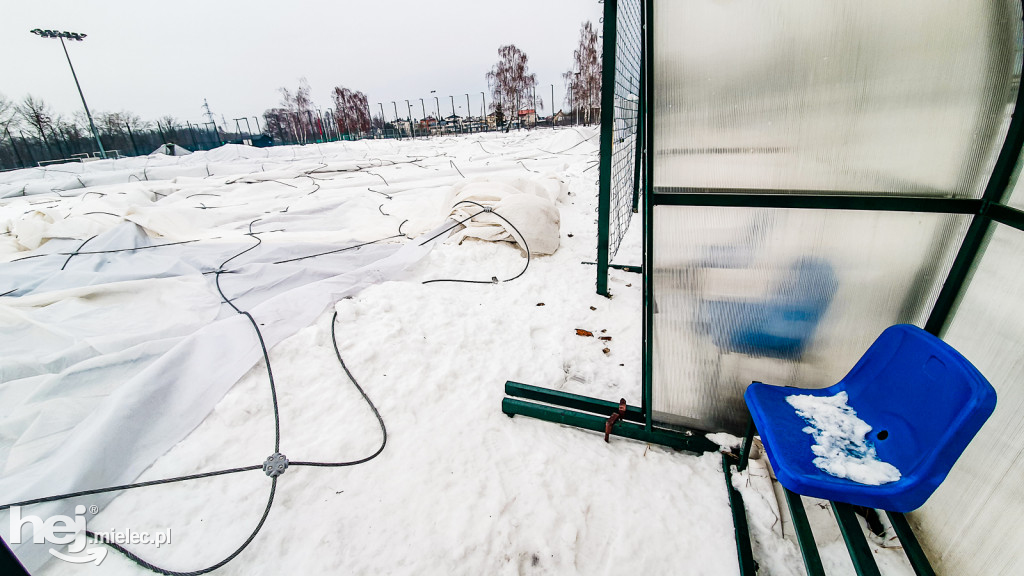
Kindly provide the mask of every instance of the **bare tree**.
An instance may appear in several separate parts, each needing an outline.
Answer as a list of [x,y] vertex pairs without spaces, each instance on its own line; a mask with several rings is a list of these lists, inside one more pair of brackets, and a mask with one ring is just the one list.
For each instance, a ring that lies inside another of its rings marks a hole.
[[340,86],[333,88],[332,97],[335,105],[334,118],[340,133],[349,133],[370,131],[371,123],[368,107],[368,101],[366,95],[359,91],[353,91]]
[[52,123],[52,112],[49,106],[42,99],[36,98],[31,95],[27,95],[20,103],[16,105],[16,110],[21,117],[38,135],[41,139],[49,145],[46,134]]
[[571,69],[563,74],[569,88],[570,102],[570,109],[582,112],[585,120],[589,124],[594,119],[599,117],[598,111],[600,107],[602,74],[601,47],[598,35],[591,22],[587,21],[581,25],[579,43],[578,47],[574,52],[573,64]]
[[14,127],[16,125],[17,113],[16,108],[14,103],[2,94],[0,94],[0,130],[7,131],[10,127]]
[[313,106],[311,96],[311,89],[308,82],[305,78],[301,78],[298,89],[293,92],[284,87],[279,88],[282,98],[279,108],[268,110],[275,117],[273,121],[267,118],[268,124],[273,123],[275,128],[279,128],[293,140],[299,142],[304,142],[314,133],[314,124],[312,118]]
[[16,107],[17,112],[30,128],[35,131],[52,155],[54,154],[53,148],[47,135],[47,131],[52,131],[52,112],[49,106],[42,99],[36,98],[31,95],[27,95]]
[[535,74],[529,72],[528,65],[528,57],[514,45],[505,45],[498,49],[499,60],[486,75],[488,86],[491,91],[492,101],[490,106],[499,121],[504,122],[506,131],[511,127],[512,119],[517,117],[523,101],[532,101],[533,89],[537,84]]
[[283,142],[292,141],[298,141],[298,130],[296,126],[296,114],[284,107],[279,107],[266,110],[263,115],[265,123],[265,128],[266,132]]

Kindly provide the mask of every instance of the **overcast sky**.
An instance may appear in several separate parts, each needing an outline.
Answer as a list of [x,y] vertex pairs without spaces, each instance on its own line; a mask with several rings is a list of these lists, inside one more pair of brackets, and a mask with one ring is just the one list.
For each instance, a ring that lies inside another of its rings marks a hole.
[[278,87],[296,88],[301,77],[309,79],[315,104],[324,109],[331,105],[330,90],[337,85],[365,92],[376,115],[383,100],[387,119],[394,118],[393,100],[398,100],[400,116],[406,100],[415,101],[414,116],[422,116],[419,98],[424,98],[428,114],[433,113],[435,95],[440,97],[442,115],[451,114],[450,94],[455,96],[456,113],[464,115],[468,91],[473,113],[479,113],[480,92],[487,90],[484,73],[497,61],[497,47],[513,42],[528,55],[530,70],[536,74],[545,113],[549,110],[552,83],[557,107],[562,105],[565,91],[561,73],[570,68],[581,25],[587,19],[598,25],[602,7],[596,0],[519,0],[511,3],[482,0],[365,0],[361,1],[173,0],[156,3],[137,0],[44,0],[7,2],[0,12],[0,94],[18,101],[28,93],[46,100],[59,113],[70,114],[82,107],[58,40],[40,38],[28,31],[35,28],[64,30],[89,34],[83,42],[68,42],[68,48],[91,112],[129,110],[151,120],[169,113],[182,121],[202,121],[204,97],[218,120],[257,115],[279,103]]

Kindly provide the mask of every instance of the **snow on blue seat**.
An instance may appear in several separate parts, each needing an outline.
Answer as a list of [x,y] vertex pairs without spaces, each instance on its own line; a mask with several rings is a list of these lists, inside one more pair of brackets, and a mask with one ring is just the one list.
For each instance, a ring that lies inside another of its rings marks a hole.
[[[921,506],[943,481],[956,461],[994,410],[997,393],[975,367],[947,343],[915,326],[902,324],[889,327],[880,335],[849,373],[834,386],[813,390],[753,383],[745,391],[745,399],[779,483],[798,494],[897,512],[908,512]],[[879,485],[868,485],[833,476],[814,465],[813,436],[803,430],[809,425],[786,400],[791,395],[832,396],[846,391],[849,405],[871,428],[866,439],[874,445],[879,460],[890,463],[901,471],[899,480]]]

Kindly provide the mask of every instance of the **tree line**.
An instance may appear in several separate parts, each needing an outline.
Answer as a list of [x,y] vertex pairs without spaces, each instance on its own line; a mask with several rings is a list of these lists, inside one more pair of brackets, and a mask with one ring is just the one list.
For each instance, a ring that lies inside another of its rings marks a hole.
[[[57,113],[42,99],[30,94],[17,101],[0,95],[0,168],[31,165],[40,160],[68,158],[76,154],[88,154],[96,149],[92,129],[84,112],[77,111],[69,115]],[[296,89],[280,88],[280,103],[262,114],[264,122],[257,130],[281,143],[299,143],[365,135],[371,131],[396,128],[380,114],[374,116],[365,93],[336,85],[329,94],[333,105],[322,112],[313,104],[312,89],[304,77]],[[172,141],[186,147],[209,148],[242,138],[242,127],[232,131],[223,116],[219,126],[209,114],[210,122],[200,123],[183,122],[169,114],[149,121],[130,111],[99,111],[92,119],[105,148],[118,149],[125,155],[149,153],[162,143]],[[498,61],[484,74],[492,101],[486,106],[492,115],[488,123],[506,130],[519,125],[519,115],[544,103],[537,93],[537,76],[529,70],[528,56],[513,43],[497,49]],[[577,122],[591,123],[599,120],[602,69],[600,39],[592,22],[582,23],[571,66],[562,76],[567,89],[565,104]],[[423,120],[428,123],[442,121],[431,116]]]

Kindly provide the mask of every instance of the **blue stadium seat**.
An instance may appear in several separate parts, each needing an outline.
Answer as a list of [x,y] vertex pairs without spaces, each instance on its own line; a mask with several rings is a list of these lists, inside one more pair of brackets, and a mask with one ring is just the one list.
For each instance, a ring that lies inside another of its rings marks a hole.
[[[842,380],[828,388],[811,390],[752,383],[745,392],[746,403],[779,482],[797,494],[897,512],[908,512],[921,506],[943,481],[956,461],[994,410],[997,392],[969,361],[942,340],[913,325],[896,325],[886,329]],[[815,466],[811,435],[803,431],[807,423],[785,399],[791,395],[833,396],[843,391],[848,394],[848,404],[872,429],[867,438],[875,447],[879,459],[897,467],[903,476],[897,481],[876,486],[863,484],[829,475]]]
[[786,359],[799,359],[809,343],[818,324],[831,302],[837,287],[837,282],[833,266],[823,259],[807,257],[794,261],[787,279],[776,287],[770,297],[763,301],[707,301],[702,304],[702,316],[709,329],[713,343],[722,351],[757,356]]

